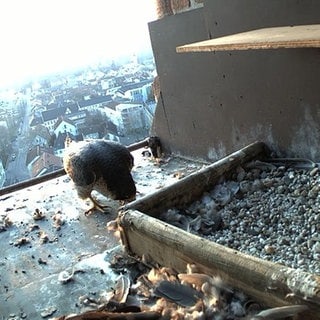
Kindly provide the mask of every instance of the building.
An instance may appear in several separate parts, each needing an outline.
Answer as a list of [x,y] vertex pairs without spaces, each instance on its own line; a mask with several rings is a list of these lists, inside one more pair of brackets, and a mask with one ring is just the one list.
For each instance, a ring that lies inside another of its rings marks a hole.
[[112,100],[112,96],[110,95],[101,95],[103,96],[98,96],[91,98],[82,100],[78,102],[78,106],[80,111],[85,110],[91,111],[95,111],[102,107],[109,102],[113,101]]
[[[53,149],[51,148],[43,147],[39,145],[36,146],[31,148],[30,148],[27,154],[26,159],[26,165],[28,169],[30,176],[35,177],[34,172],[38,170],[36,169],[34,169],[35,163],[37,163],[38,159],[40,159],[43,153],[52,154],[53,156]],[[37,166],[39,167],[39,162]]]
[[86,110],[81,110],[83,111],[78,111],[66,114],[66,117],[73,122],[73,124],[77,126],[81,125],[85,122],[88,115],[88,111]]
[[131,101],[132,102],[139,103],[143,103],[147,102],[149,98],[152,94],[152,81],[148,80],[143,81],[135,83],[128,84],[121,87],[118,91],[123,97]]
[[82,135],[78,135],[76,136],[69,133],[62,133],[60,132],[57,136],[54,142],[53,148],[54,150],[54,154],[59,157],[63,157],[63,155],[65,147],[65,142],[67,137],[71,138],[71,140],[75,141],[79,141],[83,140],[83,139]]
[[78,134],[78,130],[76,125],[75,125],[73,121],[65,117],[61,117],[56,123],[54,127],[54,133],[57,137],[59,134],[60,133],[69,133],[75,136]]
[[102,138],[104,135],[106,131],[106,127],[105,125],[97,124],[93,124],[95,125],[90,125],[79,127],[79,133],[82,135],[83,139],[95,139]]
[[30,137],[32,137],[32,141],[31,142],[32,146],[36,146],[38,145],[43,147],[47,147],[49,145],[51,137],[50,134],[48,130],[45,126],[41,125],[36,125],[30,132]]
[[47,152],[43,152],[37,160],[33,163],[32,168],[32,177],[36,177],[61,169],[63,166],[62,159],[59,157]]
[[120,104],[116,106],[116,111],[118,112],[120,120],[118,131],[124,135],[132,133],[136,131],[142,130],[146,128],[146,120],[145,115],[144,108],[142,104]]
[[59,118],[63,117],[66,113],[66,107],[56,107],[58,108],[49,109],[41,113],[44,126],[45,125],[51,134],[52,132],[53,134],[55,125]]

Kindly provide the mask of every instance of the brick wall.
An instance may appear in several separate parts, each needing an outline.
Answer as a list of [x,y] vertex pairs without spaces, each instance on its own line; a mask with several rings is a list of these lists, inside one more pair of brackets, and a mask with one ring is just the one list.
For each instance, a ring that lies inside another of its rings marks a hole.
[[205,0],[155,0],[156,2],[156,7],[157,15],[159,19],[163,18],[165,16],[171,15],[190,10],[198,8],[202,6],[203,6],[203,1]]

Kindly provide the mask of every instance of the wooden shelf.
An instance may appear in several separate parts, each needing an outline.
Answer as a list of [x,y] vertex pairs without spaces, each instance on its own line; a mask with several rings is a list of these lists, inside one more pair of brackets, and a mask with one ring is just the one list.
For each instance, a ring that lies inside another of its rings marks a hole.
[[263,49],[292,48],[299,48],[320,47],[320,24],[316,24],[314,25],[309,25],[289,26],[266,28],[249,31],[199,42],[198,42],[177,47],[176,50],[178,53],[191,52],[202,52],[213,51],[234,50]]

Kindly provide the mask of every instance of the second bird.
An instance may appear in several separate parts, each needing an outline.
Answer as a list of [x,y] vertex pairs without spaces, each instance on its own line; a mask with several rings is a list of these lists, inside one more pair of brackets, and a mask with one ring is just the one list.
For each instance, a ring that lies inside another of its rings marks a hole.
[[136,193],[136,187],[131,174],[131,170],[134,164],[134,158],[126,147],[118,143],[101,139],[93,139],[77,142],[70,142],[66,147],[63,162],[65,171],[73,181],[79,197],[83,199],[89,198],[93,203],[93,207],[88,210],[85,214],[89,214],[95,209],[105,211],[106,206],[101,205],[92,197],[91,193],[94,189],[105,196],[114,200],[125,201],[130,201],[135,199]]

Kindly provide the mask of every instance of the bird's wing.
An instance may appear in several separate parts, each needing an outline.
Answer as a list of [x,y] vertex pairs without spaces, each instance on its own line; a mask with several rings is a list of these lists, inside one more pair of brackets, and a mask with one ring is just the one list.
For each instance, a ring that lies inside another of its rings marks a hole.
[[106,173],[103,174],[103,178],[105,181],[107,185],[108,191],[112,194],[112,198],[115,200],[124,200],[133,197],[136,193],[136,187],[130,172],[127,167],[122,169],[124,170],[114,170],[110,172]]
[[98,160],[99,166],[99,173],[106,184],[109,192],[114,200],[122,200],[130,198],[134,196],[136,192],[136,188],[130,172],[133,165],[133,157],[129,151],[125,148],[117,144],[113,144],[101,142],[99,145],[99,150],[105,152],[99,152],[96,159]]
[[90,166],[87,161],[80,156],[79,154],[75,153],[70,153],[69,155],[64,158],[64,166],[65,170],[70,177],[76,185],[82,186],[86,186],[91,184],[95,182],[96,178],[96,176],[94,172]]

